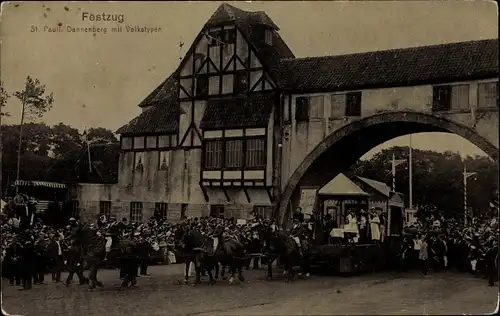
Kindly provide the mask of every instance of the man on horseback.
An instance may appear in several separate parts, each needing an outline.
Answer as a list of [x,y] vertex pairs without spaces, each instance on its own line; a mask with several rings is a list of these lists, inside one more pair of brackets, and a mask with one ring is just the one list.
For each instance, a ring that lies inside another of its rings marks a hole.
[[293,217],[293,225],[291,230],[289,233],[293,239],[294,239],[297,244],[301,258],[303,255],[303,250],[307,248],[307,244],[306,244],[304,236],[307,231],[307,229],[304,225],[304,214],[300,212],[296,212]]

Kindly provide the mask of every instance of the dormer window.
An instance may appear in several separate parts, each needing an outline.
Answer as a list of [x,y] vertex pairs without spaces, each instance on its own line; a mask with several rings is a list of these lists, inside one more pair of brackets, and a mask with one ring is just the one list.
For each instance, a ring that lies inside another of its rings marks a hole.
[[224,44],[235,44],[236,40],[236,30],[234,29],[227,29],[229,30],[224,30],[223,36],[223,40]]
[[266,29],[265,32],[265,43],[268,45],[272,46],[273,44],[273,30],[271,29]]
[[208,31],[208,36],[209,46],[220,46],[222,42],[222,40],[221,31],[210,31],[209,33]]

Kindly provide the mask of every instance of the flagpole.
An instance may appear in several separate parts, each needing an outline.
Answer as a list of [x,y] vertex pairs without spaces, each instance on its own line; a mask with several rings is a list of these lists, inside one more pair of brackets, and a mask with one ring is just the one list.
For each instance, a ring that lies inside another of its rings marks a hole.
[[413,198],[412,175],[412,137],[410,133],[409,138],[409,182],[409,208],[412,209],[413,209]]
[[468,218],[467,209],[467,172],[465,162],[464,163],[463,179],[464,191],[464,224],[467,225]]
[[89,166],[89,172],[92,173],[91,158],[90,151],[90,147],[88,139],[87,128],[85,125],[85,131],[84,129],[85,136],[85,140],[87,149],[87,153]]
[[395,156],[393,152],[392,157],[392,188],[393,192],[396,192],[396,175]]

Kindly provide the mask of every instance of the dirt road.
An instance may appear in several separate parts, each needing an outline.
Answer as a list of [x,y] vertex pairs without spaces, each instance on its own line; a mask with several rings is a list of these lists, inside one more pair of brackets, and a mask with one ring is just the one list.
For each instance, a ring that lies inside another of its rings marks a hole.
[[210,287],[204,284],[199,286],[179,285],[177,281],[181,279],[183,266],[178,265],[150,267],[151,276],[139,278],[138,288],[119,291],[118,271],[106,270],[100,272],[100,277],[104,284],[104,288],[89,292],[86,287],[74,284],[67,288],[59,284],[36,285],[31,291],[17,291],[17,287],[12,287],[2,282],[3,309],[10,314],[31,316],[46,315],[121,315],[269,315],[338,314],[481,314],[493,312],[497,305],[499,290],[495,287],[488,287],[486,280],[474,277],[470,275],[447,272],[431,274],[424,277],[416,273],[394,274],[387,272],[349,278],[314,276],[307,280],[298,280],[290,284],[280,280],[266,281],[263,270],[245,271],[246,280],[243,284],[229,285],[227,281],[220,281],[214,286]]

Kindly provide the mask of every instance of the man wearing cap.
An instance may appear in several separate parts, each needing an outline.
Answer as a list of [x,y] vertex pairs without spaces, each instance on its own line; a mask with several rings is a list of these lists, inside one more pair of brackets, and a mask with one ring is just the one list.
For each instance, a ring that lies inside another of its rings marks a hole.
[[44,284],[44,277],[45,271],[47,267],[47,258],[46,253],[47,243],[45,233],[40,232],[39,237],[35,243],[34,248],[35,246],[35,255],[37,263],[35,266],[35,277],[34,284]]
[[304,220],[304,214],[299,212],[296,212],[293,217],[293,225],[289,234],[290,234],[297,244],[299,251],[300,255],[303,256],[303,248],[305,248],[304,241],[302,237],[305,231],[303,224]]

